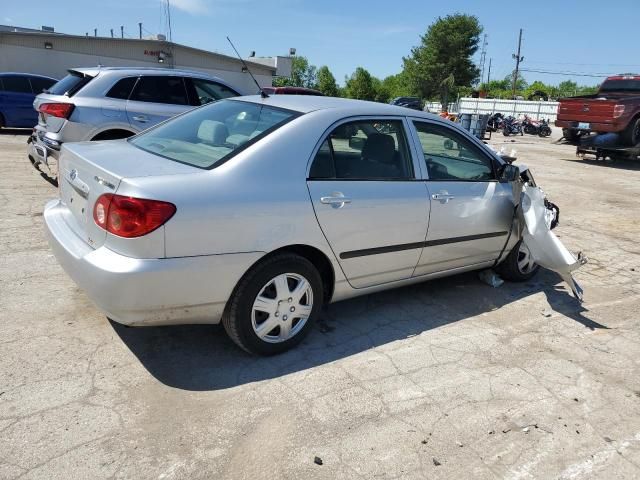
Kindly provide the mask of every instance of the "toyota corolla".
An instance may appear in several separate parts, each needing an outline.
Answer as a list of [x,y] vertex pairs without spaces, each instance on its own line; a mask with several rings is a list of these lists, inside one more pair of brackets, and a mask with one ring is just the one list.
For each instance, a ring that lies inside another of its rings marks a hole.
[[391,105],[323,97],[285,96],[230,98],[193,110],[126,140],[64,144],[60,157],[59,198],[47,204],[44,215],[50,244],[60,264],[111,320],[134,326],[188,323],[222,323],[230,336],[243,350],[268,355],[286,350],[304,338],[326,303],[460,272],[496,267],[505,279],[528,280],[539,267],[526,242],[518,207],[524,181],[519,171],[461,128],[436,116]]

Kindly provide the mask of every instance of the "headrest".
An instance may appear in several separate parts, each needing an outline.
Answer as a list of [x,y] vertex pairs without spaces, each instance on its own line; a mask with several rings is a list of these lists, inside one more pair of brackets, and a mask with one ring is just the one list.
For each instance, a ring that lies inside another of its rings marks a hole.
[[207,120],[203,120],[199,127],[197,135],[198,139],[204,142],[216,145],[224,145],[229,134],[228,130],[225,124],[219,121]]
[[372,133],[367,138],[362,151],[362,157],[371,160],[381,163],[393,163],[395,152],[395,143],[394,139],[391,135],[378,133]]

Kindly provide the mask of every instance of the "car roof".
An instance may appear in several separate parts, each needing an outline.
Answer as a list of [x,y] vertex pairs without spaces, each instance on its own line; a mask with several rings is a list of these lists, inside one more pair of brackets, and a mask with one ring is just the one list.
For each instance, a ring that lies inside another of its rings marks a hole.
[[319,110],[333,109],[342,111],[339,113],[345,113],[345,111],[351,115],[378,115],[419,116],[427,118],[440,118],[436,115],[418,111],[399,106],[382,103],[368,101],[322,96],[300,95],[271,95],[266,98],[256,95],[251,96],[235,97],[229,100],[244,101],[268,105],[278,108],[282,108],[303,113]]
[[57,81],[55,78],[43,75],[21,72],[0,72],[0,77],[9,76],[16,76],[14,75],[33,77],[43,78]]
[[72,72],[78,72],[84,75],[93,77],[100,73],[113,72],[117,72],[124,75],[157,74],[170,75],[182,75],[220,80],[219,78],[205,72],[183,69],[155,67],[90,67],[88,68],[72,68],[67,71]]

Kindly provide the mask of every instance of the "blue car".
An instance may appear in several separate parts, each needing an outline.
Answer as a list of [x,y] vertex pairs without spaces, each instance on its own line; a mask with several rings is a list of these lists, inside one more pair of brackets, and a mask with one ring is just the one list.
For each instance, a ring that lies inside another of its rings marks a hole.
[[57,80],[52,78],[38,75],[22,73],[0,73],[0,128],[4,127],[23,128],[30,128],[37,124],[37,113],[34,109],[33,104],[36,95],[51,87]]

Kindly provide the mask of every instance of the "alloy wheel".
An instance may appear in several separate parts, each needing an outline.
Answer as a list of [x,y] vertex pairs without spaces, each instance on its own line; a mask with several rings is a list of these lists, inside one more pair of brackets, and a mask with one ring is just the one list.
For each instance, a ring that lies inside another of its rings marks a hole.
[[279,343],[287,341],[301,331],[308,320],[313,308],[313,290],[310,282],[302,275],[295,273],[283,273],[273,278],[261,288],[253,303],[251,314],[252,325],[255,333],[261,340],[271,343]]
[[521,242],[519,248],[518,252],[517,263],[518,269],[521,274],[527,274],[531,272],[535,268],[536,264],[534,260],[529,249],[524,242]]

